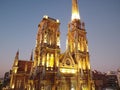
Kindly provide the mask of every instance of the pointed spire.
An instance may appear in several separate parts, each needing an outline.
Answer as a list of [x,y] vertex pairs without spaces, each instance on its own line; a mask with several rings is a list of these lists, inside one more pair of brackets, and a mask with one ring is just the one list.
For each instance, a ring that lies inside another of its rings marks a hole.
[[31,61],[33,61],[33,48],[32,50],[30,60]]
[[19,57],[19,48],[18,51],[16,53],[14,61],[13,67],[16,67],[18,65]]
[[16,53],[15,59],[18,59],[19,61],[19,48],[18,51]]
[[78,0],[72,0],[72,15],[71,20],[78,19],[80,19],[79,11],[78,4]]

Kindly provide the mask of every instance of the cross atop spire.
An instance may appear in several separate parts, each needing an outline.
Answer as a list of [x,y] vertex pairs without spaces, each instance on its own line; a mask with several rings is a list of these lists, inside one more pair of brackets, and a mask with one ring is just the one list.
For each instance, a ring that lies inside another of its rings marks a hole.
[[79,11],[78,4],[78,0],[72,0],[72,15],[71,20],[78,19],[80,19]]

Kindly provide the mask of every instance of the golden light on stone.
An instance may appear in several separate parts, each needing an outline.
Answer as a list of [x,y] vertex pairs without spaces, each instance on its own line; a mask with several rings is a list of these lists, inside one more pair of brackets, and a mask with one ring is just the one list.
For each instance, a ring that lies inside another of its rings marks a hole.
[[80,19],[80,17],[78,13],[77,12],[73,12],[72,15],[72,20],[76,19]]
[[[93,90],[95,89],[91,89],[93,84],[88,81],[92,81],[90,68],[89,55],[87,41],[86,36],[86,32],[84,28],[78,28],[82,26],[79,13],[77,0],[72,0],[72,15],[71,20],[72,20],[68,25],[68,30],[66,42],[66,48],[65,52],[61,53],[60,42],[60,21],[57,19],[52,18],[45,15],[42,20],[39,24],[38,26],[38,30],[34,54],[34,61],[30,60],[31,61],[23,61],[19,60],[18,55],[17,53],[16,56],[12,70],[13,72],[11,76],[10,90],[20,90],[22,86],[24,89],[21,90],[24,90]],[[18,81],[21,79],[22,83]]]
[[61,38],[57,37],[57,44],[60,48],[60,39]]
[[73,69],[64,68],[60,69],[61,72],[65,74],[66,73],[72,73],[73,74],[77,72],[77,70]]
[[40,64],[40,57],[38,57],[38,67]]
[[14,72],[17,73],[17,69],[16,68]]
[[12,89],[14,89],[14,83],[12,86]]
[[50,61],[49,64],[50,62],[50,67],[53,67],[54,61],[54,57],[52,53],[50,57]]
[[49,52],[47,55],[47,60],[46,64],[48,65],[45,66],[49,67]]
[[59,20],[57,18],[56,22],[59,23]]
[[15,63],[16,67],[18,64],[17,60]]
[[48,17],[49,16],[45,15],[42,17],[48,19]]
[[45,61],[45,56],[43,56],[42,59],[42,65],[44,65]]
[[44,38],[44,43],[47,43],[47,35],[45,33]]
[[72,15],[71,20],[73,21],[75,19],[80,19],[79,8],[78,10],[77,0],[72,0]]

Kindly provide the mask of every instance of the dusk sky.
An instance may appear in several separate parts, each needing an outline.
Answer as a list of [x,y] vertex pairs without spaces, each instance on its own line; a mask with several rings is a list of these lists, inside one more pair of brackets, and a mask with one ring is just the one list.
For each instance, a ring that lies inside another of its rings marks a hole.
[[[61,24],[60,26],[61,38],[61,47],[62,51],[60,52],[65,52],[66,38],[67,30],[67,26],[71,19],[71,0],[0,0],[0,77],[4,75],[3,74],[11,69],[13,64],[15,55],[18,49],[19,49],[20,55],[20,59],[23,60],[27,60],[30,58],[31,52],[35,47],[36,33],[37,35],[39,21],[40,22],[41,21],[44,15],[48,15],[50,17],[57,19],[59,19]],[[106,72],[112,70],[116,71],[120,66],[120,0],[78,0],[80,14],[81,20],[85,22],[85,26],[87,33],[88,42],[90,57],[90,61],[92,70],[95,69],[99,71]]]

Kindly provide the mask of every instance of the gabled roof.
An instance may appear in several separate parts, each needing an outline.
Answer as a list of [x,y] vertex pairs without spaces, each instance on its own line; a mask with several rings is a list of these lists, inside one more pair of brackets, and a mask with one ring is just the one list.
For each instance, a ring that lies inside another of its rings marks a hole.
[[73,54],[72,56],[72,53],[71,53],[67,50],[65,53],[61,54],[60,59],[60,63],[65,64],[63,65],[69,64],[73,66],[76,64],[76,61]]
[[18,60],[18,68],[17,72],[20,73],[25,73],[25,72],[29,74],[30,72],[32,67],[33,61],[22,60]]

